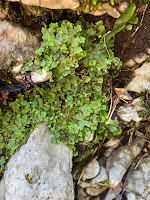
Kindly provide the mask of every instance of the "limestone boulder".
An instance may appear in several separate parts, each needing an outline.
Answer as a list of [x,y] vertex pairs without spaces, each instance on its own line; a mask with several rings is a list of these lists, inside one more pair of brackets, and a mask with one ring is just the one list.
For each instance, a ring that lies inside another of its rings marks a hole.
[[47,199],[56,200],[74,200],[74,193],[73,182],[71,173],[72,165],[72,151],[68,147],[61,143],[57,145],[51,143],[50,140],[52,136],[48,133],[48,129],[43,125],[41,125],[33,131],[30,136],[26,144],[21,147],[19,151],[12,156],[7,165],[7,169],[4,174],[4,182],[0,185],[5,185],[3,191],[5,191],[3,195],[5,200],[25,200],[29,199],[36,200],[49,200]]

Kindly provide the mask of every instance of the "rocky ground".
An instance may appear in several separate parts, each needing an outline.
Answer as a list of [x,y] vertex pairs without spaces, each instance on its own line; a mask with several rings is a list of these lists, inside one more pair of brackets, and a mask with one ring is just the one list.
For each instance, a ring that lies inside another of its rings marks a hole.
[[[149,45],[150,37],[150,30],[149,26],[150,10],[149,8],[144,8],[141,20],[132,32],[122,32],[117,35],[115,39],[115,53],[123,62],[122,70],[114,82],[114,88],[119,86],[125,88],[134,97],[132,102],[128,103],[127,101],[122,102],[120,106],[117,104],[116,113],[120,118],[120,119],[126,122],[138,122],[138,124],[126,128],[121,138],[105,142],[104,143],[105,150],[101,156],[92,160],[83,170],[83,173],[81,179],[78,183],[78,192],[77,199],[93,199],[98,200],[102,199],[107,200],[111,200],[115,199],[118,200],[122,199],[135,200],[146,200],[150,199],[150,190],[148,185],[150,178],[149,149],[149,111],[149,107],[144,107],[149,104],[150,97],[148,93],[147,98],[145,91],[150,91],[150,43]],[[139,93],[143,93],[145,103],[141,103],[142,99]],[[140,112],[142,116],[138,116]],[[126,145],[122,145],[126,141]],[[125,93],[122,99],[124,99]]]
[[[55,199],[100,200],[125,200],[150,200],[150,144],[149,146],[150,138],[150,93],[150,17],[150,9],[149,4],[145,4],[143,7],[139,8],[139,23],[135,25],[132,31],[125,31],[118,34],[115,38],[114,53],[122,60],[123,65],[119,72],[112,72],[112,94],[110,112],[111,117],[117,116],[123,130],[123,134],[112,140],[103,139],[96,148],[88,161],[80,170],[79,179],[74,181],[74,186],[71,173],[72,167],[72,152],[62,144],[60,145],[49,145],[50,136],[47,133],[46,127],[42,125],[31,134],[28,141],[9,161],[4,175],[0,183],[0,200],[41,199],[45,200],[49,198],[49,190],[51,199]],[[41,34],[37,30],[36,34],[32,25],[36,23],[35,28],[41,28],[41,13],[32,21],[30,15],[26,21],[24,16],[16,17],[12,11],[14,9],[12,5],[10,12],[4,12],[0,7],[0,13],[1,17],[0,24],[0,36],[1,64],[0,62],[1,73],[0,78],[4,79],[8,78],[13,84],[24,83],[26,77],[20,73],[23,60],[28,60],[30,56],[40,44]],[[45,9],[45,19],[53,21],[57,21],[66,17],[73,21],[79,17],[75,14],[70,16],[71,11],[52,11],[49,15]],[[31,79],[34,83],[48,80],[51,75],[44,71],[43,76],[38,76],[37,73],[31,73]],[[97,21],[100,19],[106,19],[106,17],[94,17],[86,14],[85,18],[90,21]],[[8,72],[5,71],[15,61],[20,63]],[[20,22],[14,25],[14,23],[3,20],[4,18],[11,19]],[[76,166],[73,166],[73,177],[76,173]],[[32,29],[32,33],[26,28]],[[105,24],[109,23],[105,20]],[[22,26],[18,25],[21,22]],[[108,27],[113,25],[108,24]],[[32,159],[32,166],[30,161]]]

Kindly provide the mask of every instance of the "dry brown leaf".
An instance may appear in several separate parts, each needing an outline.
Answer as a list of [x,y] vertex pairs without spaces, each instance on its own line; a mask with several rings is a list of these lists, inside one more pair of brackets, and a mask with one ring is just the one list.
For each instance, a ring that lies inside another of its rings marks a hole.
[[120,99],[129,100],[133,100],[133,99],[126,89],[124,88],[114,88],[114,90],[117,95]]
[[8,91],[4,93],[1,93],[2,99],[8,99],[9,92]]

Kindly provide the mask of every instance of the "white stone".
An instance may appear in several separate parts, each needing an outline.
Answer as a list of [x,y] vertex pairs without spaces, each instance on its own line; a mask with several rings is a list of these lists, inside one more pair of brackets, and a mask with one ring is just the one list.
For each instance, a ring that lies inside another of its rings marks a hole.
[[145,75],[147,78],[149,76],[150,79],[150,62],[145,62],[141,67],[135,70],[135,74],[138,75],[143,75],[141,76]]
[[[7,169],[4,174],[5,188],[5,200],[44,200],[48,199],[55,200],[74,200],[74,193],[73,182],[71,173],[72,165],[72,151],[68,147],[61,143],[57,145],[51,143],[50,140],[52,136],[48,133],[48,129],[43,125],[41,125],[33,131],[30,136],[26,144],[21,147],[19,151],[12,156],[7,165]],[[30,177],[34,180],[29,183]],[[28,175],[28,179],[26,178]]]
[[[104,200],[113,200],[118,196],[116,195],[120,195],[119,194],[122,190],[122,188],[120,187],[118,188],[110,188],[105,197]],[[119,200],[119,199],[118,198],[118,200]]]
[[91,183],[89,182],[84,181],[80,181],[79,185],[81,186],[79,187],[86,188],[91,186]]
[[77,195],[77,199],[80,200],[90,200],[91,198],[85,191],[83,188],[78,188]]
[[137,196],[133,193],[129,192],[131,193],[128,193],[126,194],[127,200],[137,200]]
[[79,6],[79,1],[77,0],[68,0],[70,1],[66,0],[41,0],[40,2],[40,6],[43,7],[49,8],[52,9],[67,9],[76,10]]
[[135,76],[131,81],[125,88],[126,89],[129,91],[131,91],[135,92],[140,93],[146,90],[149,90],[150,92],[150,79],[149,75],[147,76],[143,75],[145,76]]
[[96,16],[101,16],[105,14],[106,14],[107,11],[105,10],[101,10],[103,9],[99,10],[98,9],[94,11],[89,11],[88,13],[93,15]]
[[121,2],[118,8],[121,13],[126,12],[124,11],[128,8],[129,4],[128,2],[124,1],[122,2]]
[[105,147],[111,147],[118,144],[119,142],[120,144],[120,139],[111,139],[113,140],[108,140],[105,145]]
[[89,135],[84,138],[84,141],[89,143],[90,142],[92,141],[94,137],[94,133],[90,133]]
[[102,10],[106,10],[107,14],[115,18],[121,17],[120,16],[120,14],[117,10],[117,9],[111,6],[110,3],[103,3],[102,6]]
[[97,176],[100,171],[100,166],[97,160],[94,161],[88,164],[82,177],[82,180],[85,181],[87,179],[91,179]]
[[23,64],[18,64],[20,65],[17,65],[14,67],[13,68],[11,71],[12,74],[16,74],[20,73],[23,66]]
[[47,72],[43,67],[42,69],[42,74],[41,75],[37,72],[31,72],[31,80],[35,83],[44,82],[52,78],[52,72]]
[[150,56],[150,48],[147,48],[146,51]]
[[132,67],[135,65],[135,61],[132,59],[130,59],[123,64],[125,65],[123,66]]
[[24,76],[20,74],[13,77],[15,78],[17,82],[19,82],[23,83],[24,81]]
[[[33,0],[35,1],[31,0],[20,0],[21,2],[22,3],[26,5],[40,6],[40,0]],[[43,1],[44,0],[42,0],[42,1]],[[48,3],[48,2],[47,1],[47,3]]]
[[102,3],[100,11],[99,9],[98,9],[94,11],[89,11],[88,13],[93,15],[96,16],[100,16],[106,14],[106,13],[111,16],[115,18],[117,18],[121,15],[120,14],[117,10],[117,9],[113,7],[108,3]]
[[130,107],[120,106],[117,110],[117,115],[123,120],[127,122],[131,122],[131,120],[138,122],[140,122],[142,119],[142,117],[139,117],[138,112],[138,111],[142,110],[135,107]]
[[106,170],[102,165],[101,168],[100,172],[96,177],[92,179],[91,183],[94,184],[106,181],[108,178],[108,174],[107,176]]
[[135,62],[139,64],[140,64],[146,60],[149,56],[145,53],[143,53],[139,55],[134,58]]
[[[117,187],[117,186],[121,181],[123,177],[123,176],[125,173],[127,169],[123,166],[121,165],[117,165],[113,167],[112,167],[109,172],[109,179],[110,187],[114,188]],[[117,174],[116,171],[116,166],[117,168]]]

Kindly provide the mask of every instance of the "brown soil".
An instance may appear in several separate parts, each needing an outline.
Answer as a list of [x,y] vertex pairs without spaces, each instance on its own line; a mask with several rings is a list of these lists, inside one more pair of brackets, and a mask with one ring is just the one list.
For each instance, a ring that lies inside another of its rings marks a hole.
[[[137,55],[145,52],[146,48],[150,47],[150,3],[145,11],[144,8],[145,9],[145,5],[140,9],[140,13],[138,14],[139,20],[138,24],[136,25],[134,25],[134,27],[132,31],[126,31],[118,33],[115,38],[115,44],[114,48],[115,56],[119,57],[120,58],[122,62],[124,62]],[[139,27],[138,31],[136,33],[135,32],[137,28],[138,27]],[[134,33],[136,34],[133,36],[132,36]],[[144,14],[144,10],[145,12]]]

